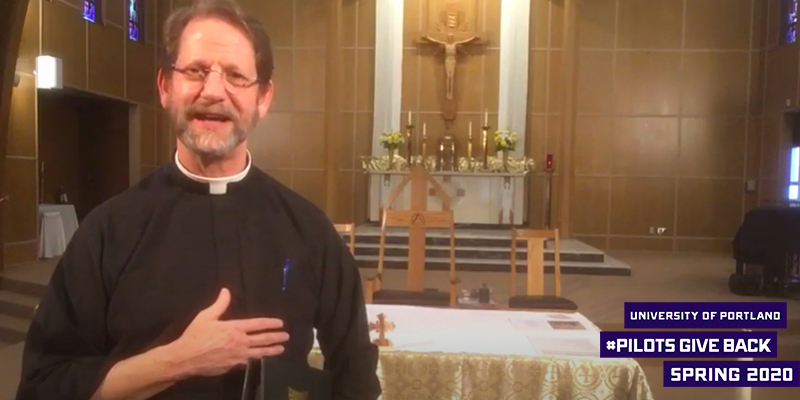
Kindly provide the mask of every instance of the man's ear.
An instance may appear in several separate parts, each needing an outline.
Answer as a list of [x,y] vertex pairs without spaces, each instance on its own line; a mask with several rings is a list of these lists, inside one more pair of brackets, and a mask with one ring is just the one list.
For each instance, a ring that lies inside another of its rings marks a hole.
[[265,117],[269,109],[273,97],[274,89],[274,84],[272,80],[270,80],[269,83],[262,88],[259,88],[258,106],[259,120]]
[[167,75],[163,70],[164,69],[159,69],[157,76],[157,84],[161,106],[165,108],[168,101],[169,87],[170,79]]

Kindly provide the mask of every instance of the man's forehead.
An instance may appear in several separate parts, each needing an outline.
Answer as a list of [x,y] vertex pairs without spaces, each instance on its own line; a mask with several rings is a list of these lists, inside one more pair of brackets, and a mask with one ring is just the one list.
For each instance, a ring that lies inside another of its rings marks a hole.
[[180,38],[180,54],[192,53],[194,57],[200,56],[225,55],[229,57],[250,58],[254,59],[255,53],[250,39],[237,27],[221,19],[210,17],[193,19],[186,26]]

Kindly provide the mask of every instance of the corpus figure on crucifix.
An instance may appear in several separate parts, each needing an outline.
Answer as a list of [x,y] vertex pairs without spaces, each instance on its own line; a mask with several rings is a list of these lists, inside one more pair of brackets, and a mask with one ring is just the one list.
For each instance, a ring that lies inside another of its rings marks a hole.
[[446,100],[453,100],[454,79],[456,66],[456,57],[459,50],[464,51],[459,47],[480,39],[479,36],[475,36],[462,40],[455,40],[455,35],[448,32],[446,41],[437,40],[425,34],[422,38],[430,42],[438,44],[444,49],[445,53],[446,88]]

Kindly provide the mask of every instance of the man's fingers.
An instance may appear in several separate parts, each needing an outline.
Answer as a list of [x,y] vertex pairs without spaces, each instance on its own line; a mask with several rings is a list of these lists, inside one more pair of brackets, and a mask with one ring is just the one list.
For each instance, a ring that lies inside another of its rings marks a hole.
[[204,317],[208,319],[215,320],[220,318],[225,312],[230,304],[231,297],[228,289],[222,288],[215,302],[205,309],[201,311],[198,315]]
[[250,358],[255,359],[259,359],[265,357],[269,357],[281,355],[284,351],[284,347],[280,345],[274,345],[276,346],[262,347],[257,347],[249,349]]
[[283,343],[288,341],[289,337],[288,333],[284,332],[273,332],[269,333],[252,334],[248,336],[249,346],[252,347],[261,347],[270,346],[279,343]]
[[279,329],[283,327],[283,320],[272,318],[252,318],[254,319],[237,320],[227,321],[227,323],[231,325],[236,329],[248,333],[256,332],[275,329]]

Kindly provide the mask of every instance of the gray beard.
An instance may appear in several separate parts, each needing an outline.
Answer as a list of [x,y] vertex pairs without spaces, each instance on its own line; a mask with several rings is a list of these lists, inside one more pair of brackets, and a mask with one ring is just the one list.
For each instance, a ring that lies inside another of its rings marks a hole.
[[219,159],[226,156],[245,140],[247,136],[247,132],[239,127],[235,127],[232,134],[221,140],[214,140],[214,147],[202,145],[200,143],[202,137],[211,133],[196,132],[191,130],[185,123],[183,127],[178,127],[177,134],[178,138],[184,146],[202,158],[209,159]]

